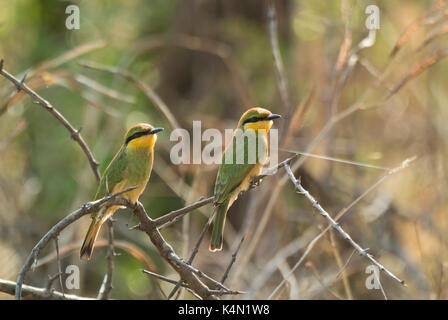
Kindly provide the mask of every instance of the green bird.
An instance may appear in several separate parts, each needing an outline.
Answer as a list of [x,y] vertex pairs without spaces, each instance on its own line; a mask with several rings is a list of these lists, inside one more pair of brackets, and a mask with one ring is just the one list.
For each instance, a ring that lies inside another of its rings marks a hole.
[[[126,189],[135,186],[136,188],[122,194],[121,196],[128,199],[134,204],[143,192],[149,180],[153,165],[154,155],[154,146],[157,139],[157,133],[163,130],[163,128],[157,128],[145,123],[140,123],[133,126],[126,132],[122,146],[106,169],[102,177],[94,199],[96,200],[104,197],[108,191],[112,194]],[[84,241],[80,251],[80,257],[90,259],[95,245],[95,241],[99,233],[101,227],[121,206],[111,206],[91,215],[92,220]]]
[[[246,111],[240,119],[231,142],[227,147],[223,155],[221,164],[218,171],[215,184],[214,195],[214,205],[216,210],[209,249],[213,252],[222,250],[223,237],[226,215],[228,210],[240,193],[249,189],[252,178],[260,175],[263,166],[269,156],[268,141],[268,133],[273,124],[273,120],[282,117],[277,114],[273,114],[268,110],[258,107],[254,107]],[[252,130],[256,135],[257,139],[253,140],[237,137],[248,132],[248,130]],[[251,161],[250,152],[257,153],[251,157],[257,161]],[[240,155],[242,161],[238,161],[238,155]],[[250,143],[256,143],[256,145],[249,146]]]

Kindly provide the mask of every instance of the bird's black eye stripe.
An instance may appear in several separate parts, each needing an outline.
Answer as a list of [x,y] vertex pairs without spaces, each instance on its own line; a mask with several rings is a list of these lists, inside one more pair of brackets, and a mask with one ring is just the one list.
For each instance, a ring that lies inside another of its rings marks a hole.
[[247,123],[252,123],[260,121],[263,121],[270,116],[266,115],[266,116],[260,117],[254,116],[248,119],[243,122],[243,125]]
[[147,135],[151,132],[151,130],[147,130],[149,131],[137,132],[135,133],[126,139],[126,144],[127,144],[132,140],[138,138],[142,136]]
[[262,118],[258,118],[255,116],[252,117],[248,119],[243,122],[243,125],[247,123],[252,123],[257,122],[263,120]]

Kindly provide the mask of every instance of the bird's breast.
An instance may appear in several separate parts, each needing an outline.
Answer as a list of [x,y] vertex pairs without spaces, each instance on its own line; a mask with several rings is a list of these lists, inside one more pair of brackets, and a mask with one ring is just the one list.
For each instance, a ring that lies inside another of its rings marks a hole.
[[[136,186],[136,188],[127,192],[122,195],[125,198],[130,199],[131,203],[135,203],[143,192],[146,186],[146,182],[138,184],[132,183],[129,182],[131,181],[125,180],[117,184],[113,191],[113,193],[126,189],[130,187]],[[119,207],[118,205],[117,208]]]
[[246,191],[250,188],[253,177],[254,178],[260,175],[263,165],[259,163],[256,163],[249,173],[243,180],[241,184],[238,187],[232,194],[230,198],[229,204],[229,208],[233,203],[235,201],[236,201],[240,193]]
[[125,187],[137,186],[137,188],[133,190],[129,193],[131,201],[136,202],[132,199],[138,199],[138,198],[144,190],[150,176],[153,164],[153,152],[152,148],[133,148],[128,150],[127,159],[128,157],[128,164],[126,170],[126,178],[123,182],[127,185]]

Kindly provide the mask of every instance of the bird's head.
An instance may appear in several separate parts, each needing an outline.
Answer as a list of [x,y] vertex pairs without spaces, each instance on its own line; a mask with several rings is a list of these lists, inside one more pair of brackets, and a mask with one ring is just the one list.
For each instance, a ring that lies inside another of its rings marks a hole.
[[129,129],[125,135],[125,145],[128,146],[135,147],[152,148],[157,140],[157,133],[163,130],[163,128],[155,128],[149,124],[144,123],[140,123],[133,126]]
[[281,117],[280,115],[271,113],[269,110],[259,107],[253,107],[248,110],[244,113],[239,121],[238,127],[244,130],[249,129],[257,130],[261,129],[269,131],[273,124],[273,120]]

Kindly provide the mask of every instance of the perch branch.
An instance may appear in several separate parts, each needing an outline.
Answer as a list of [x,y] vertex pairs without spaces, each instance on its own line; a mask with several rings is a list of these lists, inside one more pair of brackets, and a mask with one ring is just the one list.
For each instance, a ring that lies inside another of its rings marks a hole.
[[188,213],[194,210],[210,203],[213,201],[214,197],[210,197],[205,199],[201,199],[192,204],[177,210],[171,212],[158,218],[154,219],[154,223],[158,226],[159,229],[162,229],[174,223],[183,216]]
[[173,249],[164,239],[157,228],[152,219],[150,219],[141,203],[138,201],[133,210],[140,222],[139,229],[146,233],[159,252],[159,253],[173,268],[180,276],[183,281],[203,299],[217,299],[217,296],[210,292],[210,289],[198,279],[198,275],[193,270],[193,268],[179,258],[176,254]]
[[25,262],[18,276],[17,281],[15,298],[20,301],[23,282],[25,275],[36,260],[41,249],[48,244],[51,239],[55,239],[59,233],[69,225],[83,216],[90,213],[98,211],[103,205],[112,205],[119,200],[118,196],[135,188],[136,187],[131,187],[124,190],[104,197],[104,198],[84,204],[81,208],[71,213],[62,219],[45,234],[34,247]]
[[[199,250],[199,247],[204,237],[206,232],[211,224],[215,215],[217,206],[215,208],[212,214],[203,228],[199,237],[195,245],[192,250],[192,252],[187,262],[188,265],[190,266]],[[179,280],[179,281],[170,293],[167,298],[168,300],[176,293],[180,286],[181,282],[181,280]]]

